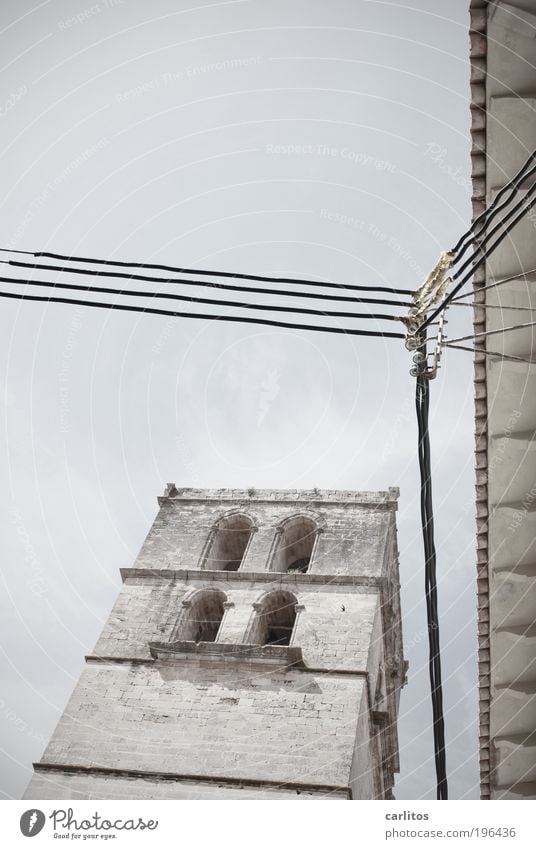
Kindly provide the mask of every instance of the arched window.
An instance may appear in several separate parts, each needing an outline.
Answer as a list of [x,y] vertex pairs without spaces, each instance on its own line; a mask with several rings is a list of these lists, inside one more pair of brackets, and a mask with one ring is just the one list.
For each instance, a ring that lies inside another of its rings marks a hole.
[[179,624],[177,639],[196,642],[215,642],[224,613],[225,594],[219,590],[207,589],[195,594],[190,604],[186,607],[185,614]]
[[240,514],[235,514],[221,519],[214,530],[210,541],[204,563],[204,569],[215,570],[234,571],[238,570],[242,562],[253,528],[253,523],[248,517]]
[[253,644],[289,646],[291,641],[296,618],[296,608],[297,600],[293,594],[285,591],[277,591],[267,595],[261,602],[255,605],[256,613],[252,625],[248,641]]
[[275,551],[271,566],[271,571],[282,572],[307,572],[310,563],[317,534],[317,526],[312,520],[306,517],[294,517],[286,522],[280,529]]

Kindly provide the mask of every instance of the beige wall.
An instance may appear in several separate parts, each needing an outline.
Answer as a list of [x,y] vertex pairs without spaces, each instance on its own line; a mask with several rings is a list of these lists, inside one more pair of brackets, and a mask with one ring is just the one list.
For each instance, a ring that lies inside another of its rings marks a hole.
[[[536,607],[536,363],[502,360],[503,353],[530,361],[534,356],[535,327],[489,335],[484,343],[489,355],[476,357],[477,437],[477,474],[480,636],[481,769],[483,798],[511,799],[536,798],[536,664],[534,658]],[[489,5],[474,0],[472,4],[473,25],[479,34],[473,34],[473,100],[475,213],[492,201],[497,192],[520,167],[536,146],[536,2],[529,0]],[[534,321],[536,312],[536,224],[534,215],[524,219],[491,257],[484,274],[476,276],[476,299],[483,305],[475,311],[475,330],[481,332]],[[515,274],[521,277],[485,291],[481,288]]]

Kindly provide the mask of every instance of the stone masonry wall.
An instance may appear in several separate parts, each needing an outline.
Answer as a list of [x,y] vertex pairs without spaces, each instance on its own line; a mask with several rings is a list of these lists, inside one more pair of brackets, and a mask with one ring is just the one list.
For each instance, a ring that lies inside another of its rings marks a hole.
[[[351,587],[310,584],[303,580],[290,588],[300,605],[304,607],[298,617],[293,644],[301,646],[306,666],[316,668],[366,670],[373,622],[379,603],[379,592],[373,587]],[[179,580],[135,576],[127,579],[94,651],[97,656],[108,657],[150,658],[149,641],[172,641],[180,629],[181,613],[181,602],[202,588],[213,586],[213,582],[195,578]],[[252,605],[270,591],[282,588],[280,583],[243,582],[231,579],[217,583],[233,606],[227,610],[218,637],[219,642],[244,643],[250,621],[255,613]]]
[[91,663],[85,669],[61,721],[43,756],[47,763],[150,771],[186,775],[222,777],[347,787],[357,723],[357,711],[365,684],[364,678],[344,676],[319,676],[290,670],[267,670],[260,665],[248,668],[239,662],[232,664],[208,663],[204,666],[167,664],[132,665]]
[[[162,498],[159,512],[134,565],[138,568],[196,570],[203,567],[203,554],[210,532],[222,517],[233,512],[241,512],[251,518],[256,529],[241,567],[241,572],[264,571],[269,570],[269,560],[277,529],[283,521],[296,515],[306,516],[314,520],[322,531],[310,570],[312,574],[377,576],[382,573],[388,534],[392,521],[392,508],[394,497],[389,502],[385,497],[373,502],[370,493],[354,493],[352,502],[323,500],[320,492],[316,499],[267,500],[267,494],[262,492],[249,496],[243,491],[228,491],[226,496],[210,493],[210,497],[201,499],[199,491],[181,490],[179,497]],[[279,497],[288,493],[275,493]]]
[[[398,666],[398,685],[384,696],[395,723],[402,664],[394,513],[397,493],[310,493],[176,490],[169,485],[154,524],[132,569],[123,570],[124,586],[27,791],[24,798],[113,798],[125,793],[127,798],[236,798],[323,798],[376,798],[391,790],[384,785],[378,733],[372,724],[373,701],[382,668]],[[252,653],[246,642],[257,602],[274,590],[290,592],[296,598],[298,614],[289,650],[279,646],[277,655]],[[238,509],[252,518],[255,529],[238,572],[209,571],[202,568],[209,534],[221,517]],[[298,515],[311,517],[320,530],[312,563],[306,574],[283,574],[269,571],[277,532],[284,519]],[[226,602],[222,623],[210,655],[191,644],[176,649],[166,648],[181,638],[181,622],[197,592],[211,587],[223,591]],[[394,765],[397,761],[396,729],[388,732]],[[157,642],[165,651],[149,648]]]

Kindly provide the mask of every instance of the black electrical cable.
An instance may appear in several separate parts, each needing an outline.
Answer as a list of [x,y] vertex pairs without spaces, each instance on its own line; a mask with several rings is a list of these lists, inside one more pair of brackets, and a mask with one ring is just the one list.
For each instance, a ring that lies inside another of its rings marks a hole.
[[[455,282],[465,270],[471,265],[478,254],[484,252],[485,247],[492,237],[503,228],[515,215],[518,211],[529,204],[536,196],[536,183],[504,216],[491,230],[487,230],[484,238],[479,239],[478,244],[474,251],[461,266],[452,277]],[[459,261],[461,255],[456,257],[455,263]]]
[[[473,275],[478,268],[487,261],[488,257],[492,254],[518,223],[533,206],[536,202],[536,197],[531,197],[527,204],[525,198],[522,203],[525,207],[504,230],[487,250],[482,251],[478,249],[474,256],[481,252],[480,258],[475,261],[471,268],[426,320],[421,324],[417,332],[418,333],[425,329],[444,309],[453,299],[458,292]],[[467,262],[472,262],[473,256]]]
[[322,326],[284,322],[268,319],[249,317],[242,317],[231,315],[219,315],[195,313],[188,313],[133,305],[80,300],[47,296],[29,295],[20,293],[0,292],[0,298],[47,303],[58,303],[71,305],[158,315],[171,317],[201,319],[209,321],[222,321],[270,326],[298,330],[303,330],[332,333],[356,336],[404,339],[404,334],[392,332],[369,331],[361,329]]
[[[536,172],[536,164],[531,167],[531,164],[536,157],[536,151],[533,152],[515,175],[505,186],[500,189],[493,202],[472,222],[471,226],[460,238],[452,250],[452,253],[458,254],[461,250],[460,258],[473,240],[478,238],[478,234],[475,233],[475,228],[481,224],[483,225],[479,233],[483,232],[493,218],[504,208],[509,204],[519,188],[520,184],[531,176]],[[510,190],[510,194],[507,200],[500,204],[501,198]]]
[[431,688],[433,721],[434,752],[436,772],[436,790],[437,800],[448,800],[448,786],[446,770],[446,756],[443,707],[437,595],[436,564],[436,553],[434,539],[434,525],[431,476],[431,465],[429,431],[429,381],[421,371],[417,376],[416,387],[416,407],[418,427],[418,452],[421,482],[421,515],[425,560],[425,589],[429,645],[429,672]]
[[[461,266],[451,277],[449,282],[455,282],[468,267],[468,272],[446,297],[426,321],[422,322],[415,332],[418,334],[420,330],[425,329],[443,310],[455,297],[457,293],[473,275],[478,268],[491,254],[502,241],[536,202],[536,183],[525,196],[505,215],[503,219],[488,232],[485,238],[480,240],[475,250]],[[500,230],[504,231],[486,251],[486,245],[493,236]],[[514,216],[514,220],[507,226],[507,222]],[[458,256],[453,262],[458,263]]]
[[154,293],[145,291],[120,289],[108,287],[98,287],[87,285],[68,284],[49,281],[41,281],[11,278],[0,276],[0,282],[49,288],[86,292],[96,294],[101,293],[143,298],[173,300],[206,305],[274,312],[295,313],[333,318],[390,320],[394,321],[399,320],[396,316],[385,314],[359,313],[350,313],[346,311],[330,311],[294,306],[263,304],[257,304],[196,297],[188,295],[170,294],[158,292]]
[[314,292],[306,292],[261,288],[241,285],[235,286],[230,284],[204,280],[194,280],[175,278],[168,278],[109,271],[97,271],[93,269],[84,269],[32,263],[27,263],[11,260],[0,260],[0,264],[10,265],[16,267],[52,271],[56,272],[108,278],[118,278],[139,281],[213,288],[224,291],[235,291],[289,297],[307,298],[355,303],[369,303],[393,306],[410,307],[412,303],[403,301],[377,298],[356,297]]
[[196,275],[207,275],[218,277],[242,279],[263,282],[280,283],[344,289],[354,291],[372,291],[405,295],[413,295],[412,290],[372,285],[344,284],[305,279],[246,274],[221,271],[214,271],[138,262],[106,260],[85,257],[71,256],[41,251],[39,252],[12,250],[0,247],[0,252],[9,253],[18,253],[37,257],[41,257],[68,262],[80,262],[93,264],[152,269]]
[[[504,215],[504,216],[495,226],[492,231],[488,229],[490,225],[500,212],[509,206],[518,190],[518,187],[513,188],[508,198],[495,208],[492,213],[479,230],[475,232],[472,239],[468,240],[463,248],[457,253],[456,262],[459,262],[472,244],[476,243],[476,251],[481,250],[486,241],[506,223],[534,191],[534,186],[532,186],[516,205]],[[536,165],[527,174],[524,179],[527,179],[536,173]],[[471,258],[465,264],[466,267],[470,262]],[[492,210],[493,204],[487,209]]]

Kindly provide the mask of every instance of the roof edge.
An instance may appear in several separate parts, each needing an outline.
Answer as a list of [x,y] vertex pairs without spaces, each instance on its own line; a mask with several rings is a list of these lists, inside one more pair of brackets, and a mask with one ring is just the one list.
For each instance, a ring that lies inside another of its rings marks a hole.
[[[490,799],[490,700],[489,591],[488,534],[489,504],[488,499],[487,471],[488,466],[487,387],[486,359],[484,354],[476,353],[474,359],[475,427],[476,509],[476,523],[478,634],[480,789],[482,799]],[[473,221],[484,211],[486,204],[487,176],[487,130],[486,126],[487,116],[486,84],[487,70],[487,34],[488,0],[471,0],[470,7],[471,125],[472,201]],[[486,271],[483,267],[475,272],[473,283],[474,302],[473,325],[475,334],[484,332],[486,328],[485,299]]]

